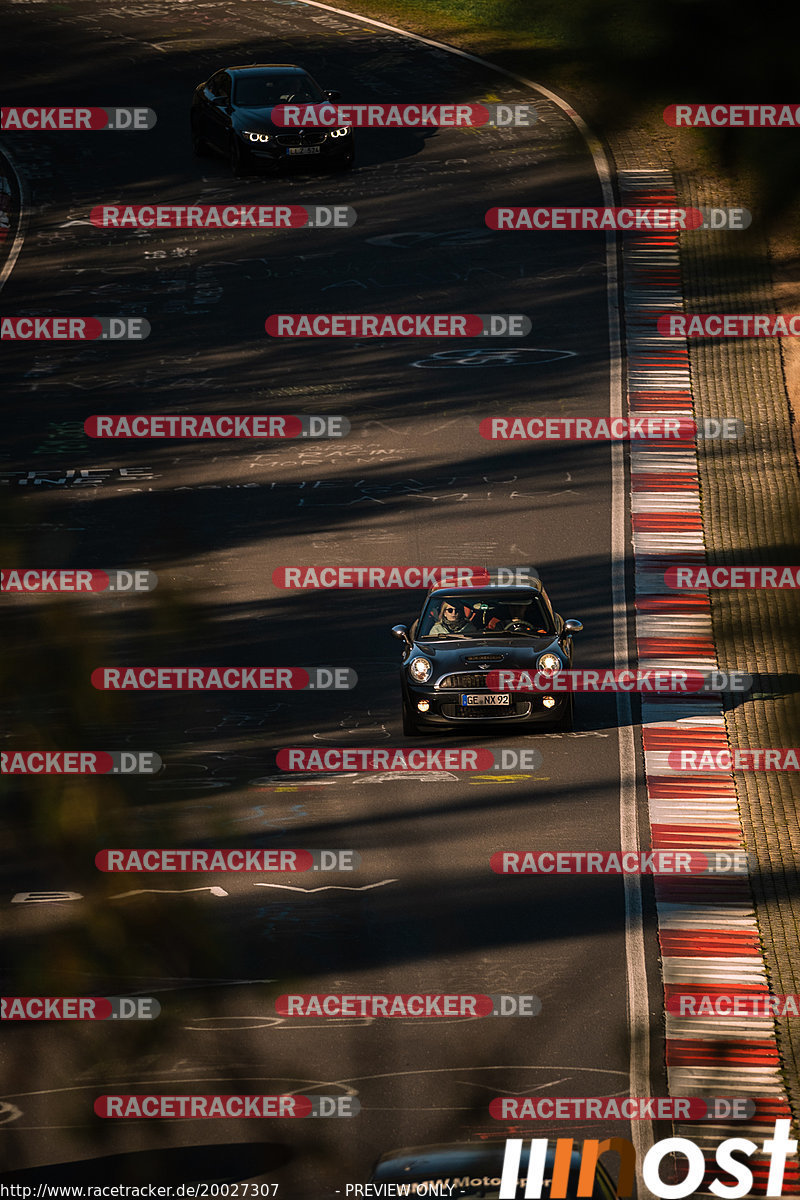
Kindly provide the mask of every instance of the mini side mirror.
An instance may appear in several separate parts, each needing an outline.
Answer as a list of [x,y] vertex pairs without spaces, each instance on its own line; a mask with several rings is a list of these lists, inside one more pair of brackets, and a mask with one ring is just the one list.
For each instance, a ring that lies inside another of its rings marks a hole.
[[391,628],[391,634],[395,639],[400,640],[410,645],[410,640],[408,632],[408,627],[404,625],[397,625]]
[[564,621],[564,629],[563,631],[566,636],[570,636],[583,630],[583,624],[580,620],[572,619]]

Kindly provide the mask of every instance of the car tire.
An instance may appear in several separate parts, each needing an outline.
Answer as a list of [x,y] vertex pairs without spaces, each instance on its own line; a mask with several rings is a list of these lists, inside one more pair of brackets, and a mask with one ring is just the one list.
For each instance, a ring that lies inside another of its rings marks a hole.
[[336,172],[346,172],[353,168],[355,155],[351,150],[349,153],[339,156],[332,160],[332,170]]
[[207,142],[199,133],[194,122],[192,122],[192,131],[191,136],[193,153],[197,157],[207,157],[210,153],[210,148]]
[[403,735],[409,737],[416,737],[421,736],[422,732],[412,715],[406,703],[403,701],[402,710],[402,715]]
[[239,177],[249,174],[252,170],[252,165],[249,157],[247,153],[242,147],[237,137],[231,137],[229,145],[229,155],[228,157],[230,168],[234,176]]

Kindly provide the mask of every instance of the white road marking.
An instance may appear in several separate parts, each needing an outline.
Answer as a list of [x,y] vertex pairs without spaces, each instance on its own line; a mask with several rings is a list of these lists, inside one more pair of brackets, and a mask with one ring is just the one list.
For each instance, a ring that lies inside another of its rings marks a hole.
[[[581,1073],[626,1076],[626,1072],[604,1068],[577,1066],[532,1066],[528,1064],[498,1064],[486,1066],[465,1065],[454,1067],[419,1069],[337,1079],[290,1079],[299,1085],[289,1090],[287,1094],[308,1088],[340,1087],[346,1095],[358,1095],[358,1089],[354,1085],[377,1080],[459,1072],[509,1071],[514,1070],[543,1072],[567,1070],[571,1073]],[[150,1086],[165,1083],[174,1086],[176,1081],[174,1072],[167,1075],[141,1079],[104,1080],[103,1086],[110,1088]],[[7,1094],[17,1099],[39,1096],[46,1096],[91,1090],[96,1091],[98,1086],[97,1082],[89,1082],[82,1084],[18,1093]],[[180,1078],[180,1084],[221,1083],[229,1081],[230,1075],[220,1074],[212,1076]],[[237,1077],[237,1083],[242,1084],[252,1082],[286,1082],[290,1077],[283,1076],[277,1077],[258,1075]]]
[[399,879],[388,879],[371,884],[361,886],[341,885],[328,885],[316,888],[305,888],[293,885],[288,885],[269,883],[257,883],[253,886],[259,887],[293,891],[298,892],[313,893],[331,890],[354,891],[364,891],[369,890],[395,882],[399,882]]
[[5,263],[0,273],[0,289],[1,291],[14,268],[18,257],[21,251],[28,225],[27,189],[13,159],[4,147],[3,154],[15,176],[19,190],[20,202],[17,224],[17,229]]
[[222,897],[230,894],[222,888],[217,886],[211,886],[209,887],[201,887],[182,889],[139,889],[112,895],[107,898],[111,900],[115,899],[128,898],[134,896],[146,894],[156,894],[179,895],[194,892],[200,892],[207,891],[216,896]]

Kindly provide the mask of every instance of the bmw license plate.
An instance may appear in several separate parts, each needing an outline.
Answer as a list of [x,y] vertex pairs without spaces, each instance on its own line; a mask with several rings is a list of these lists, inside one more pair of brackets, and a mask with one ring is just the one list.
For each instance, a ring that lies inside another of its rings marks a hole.
[[489,706],[498,707],[509,706],[511,702],[511,696],[507,693],[502,693],[498,694],[461,694],[460,699],[461,706]]
[[316,154],[320,153],[320,146],[300,146],[298,147],[289,147],[287,151],[288,155],[303,155]]

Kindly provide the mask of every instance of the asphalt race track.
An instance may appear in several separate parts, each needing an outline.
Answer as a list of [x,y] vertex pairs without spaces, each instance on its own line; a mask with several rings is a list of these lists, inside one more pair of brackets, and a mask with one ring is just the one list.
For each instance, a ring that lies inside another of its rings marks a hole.
[[[195,1177],[275,1183],[286,1200],[334,1196],[366,1180],[377,1157],[398,1147],[506,1136],[487,1108],[495,1095],[628,1096],[633,1052],[640,1067],[653,1048],[649,1093],[663,1095],[661,1030],[654,990],[657,948],[646,879],[636,1005],[630,1010],[625,892],[621,878],[495,876],[488,861],[497,849],[613,850],[636,815],[636,791],[621,786],[620,724],[614,695],[578,697],[575,732],[450,734],[418,743],[539,749],[542,767],[501,774],[282,774],[275,761],[280,747],[403,747],[394,624],[415,619],[421,591],[281,591],[271,577],[282,565],[534,564],[561,616],[583,620],[575,665],[609,667],[627,614],[613,605],[612,504],[623,503],[609,444],[484,441],[477,427],[486,416],[604,416],[610,412],[611,356],[605,235],[490,231],[483,214],[495,205],[603,205],[595,161],[575,125],[555,102],[474,62],[295,0],[11,3],[4,19],[11,47],[4,66],[4,103],[150,107],[157,126],[142,132],[20,132],[2,137],[25,189],[25,241],[2,294],[3,315],[145,317],[153,330],[145,342],[4,343],[3,550],[13,566],[154,570],[160,585],[148,594],[6,598],[9,698],[4,747],[155,751],[166,765],[158,776],[5,779],[0,931],[5,995],[157,997],[162,1016],[126,1024],[30,1022],[3,1029],[0,1150],[9,1181],[177,1183]],[[193,158],[187,117],[193,88],[220,66],[295,61],[346,100],[534,103],[538,119],[529,129],[357,130],[355,170],[234,178],[222,158]],[[361,855],[359,870],[310,875],[102,875],[93,864],[99,849],[130,846],[344,849]],[[89,415],[163,412],[344,415],[353,429],[345,439],[100,441],[82,432]],[[361,1114],[349,1120],[101,1120],[92,1109],[100,1094],[151,1092],[167,1094],[319,1093],[359,1098]],[[89,683],[97,666],[348,666],[359,685],[345,692],[102,692]],[[524,313],[533,324],[530,336],[475,339],[278,339],[263,331],[270,313]],[[369,1020],[279,1017],[274,999],[284,992],[535,994],[542,1002],[538,1017]],[[348,204],[358,219],[347,229],[102,229],[88,219],[97,204]],[[576,1123],[569,1136],[632,1136],[629,1123]],[[42,891],[62,895],[42,904],[12,898]]]

